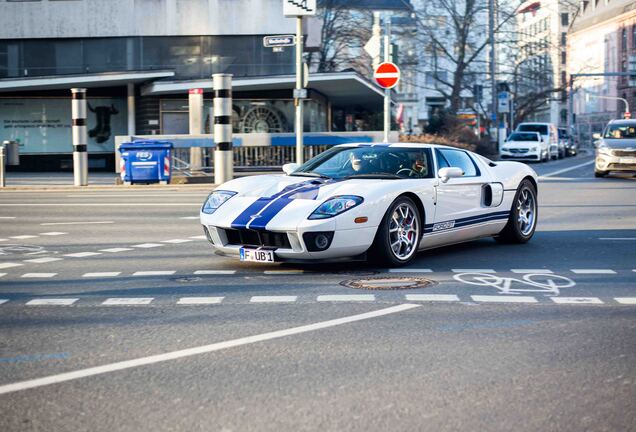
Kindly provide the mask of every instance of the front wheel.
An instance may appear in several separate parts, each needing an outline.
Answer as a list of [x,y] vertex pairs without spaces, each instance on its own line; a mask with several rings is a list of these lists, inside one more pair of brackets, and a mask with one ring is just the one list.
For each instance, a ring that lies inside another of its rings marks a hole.
[[596,178],[601,178],[605,177],[610,173],[607,171],[598,171],[596,169],[594,174]]
[[529,241],[534,234],[536,228],[538,217],[538,206],[537,193],[535,187],[529,180],[525,179],[521,183],[516,193],[507,224],[496,239],[501,242],[512,243],[525,243]]
[[393,267],[406,265],[414,259],[422,234],[422,217],[413,200],[407,197],[399,197],[390,206],[378,228],[374,242],[370,249],[370,258],[377,264]]

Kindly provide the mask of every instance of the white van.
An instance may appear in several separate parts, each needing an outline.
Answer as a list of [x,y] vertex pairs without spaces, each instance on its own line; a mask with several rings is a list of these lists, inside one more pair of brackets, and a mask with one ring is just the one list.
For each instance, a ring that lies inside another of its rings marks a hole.
[[544,149],[547,149],[549,156],[553,159],[557,159],[564,156],[564,148],[562,151],[559,144],[558,130],[556,126],[552,123],[529,122],[525,122],[518,125],[516,129],[517,132],[536,132],[540,134],[542,138],[542,145]]

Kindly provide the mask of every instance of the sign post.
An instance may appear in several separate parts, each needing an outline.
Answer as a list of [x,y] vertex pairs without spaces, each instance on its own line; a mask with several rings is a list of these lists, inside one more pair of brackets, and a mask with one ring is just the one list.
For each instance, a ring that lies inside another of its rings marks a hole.
[[384,62],[377,67],[374,73],[374,77],[378,85],[385,89],[384,106],[384,142],[389,142],[389,134],[391,127],[390,123],[391,117],[391,106],[390,89],[394,87],[398,84],[400,77],[400,70],[396,64],[389,62]]
[[302,64],[303,50],[302,16],[312,16],[316,14],[316,0],[283,0],[283,12],[286,17],[296,17],[296,85],[294,93],[295,117],[296,149],[296,163],[301,164],[304,162],[303,129],[304,129],[303,114],[303,96],[306,97],[306,91],[303,87],[303,62]]

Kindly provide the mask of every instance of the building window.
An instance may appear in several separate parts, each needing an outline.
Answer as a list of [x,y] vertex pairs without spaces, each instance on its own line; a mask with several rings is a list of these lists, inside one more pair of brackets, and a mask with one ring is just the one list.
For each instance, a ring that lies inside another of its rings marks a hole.
[[625,51],[627,50],[627,29],[625,28],[623,28],[621,32],[621,48],[624,52]]
[[632,47],[635,48],[636,48],[636,25],[635,23],[632,27]]
[[563,51],[561,53],[561,64],[564,65],[566,64],[566,53],[567,52]]
[[567,42],[567,34],[566,32],[562,32],[561,35],[561,44],[562,46],[566,46]]
[[569,24],[569,18],[568,13],[561,13],[561,25],[564,26],[568,26]]

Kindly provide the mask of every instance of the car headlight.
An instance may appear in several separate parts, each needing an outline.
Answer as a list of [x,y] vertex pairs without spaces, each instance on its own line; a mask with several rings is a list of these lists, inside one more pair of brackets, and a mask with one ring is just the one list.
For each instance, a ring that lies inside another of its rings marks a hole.
[[218,190],[211,193],[207,198],[201,210],[204,214],[213,214],[219,207],[236,194],[236,192]]
[[528,150],[531,152],[533,152],[537,151],[537,147],[532,147]]
[[330,218],[345,212],[359,205],[364,201],[362,197],[350,195],[344,196],[336,196],[329,199],[322,203],[309,217],[310,220]]

